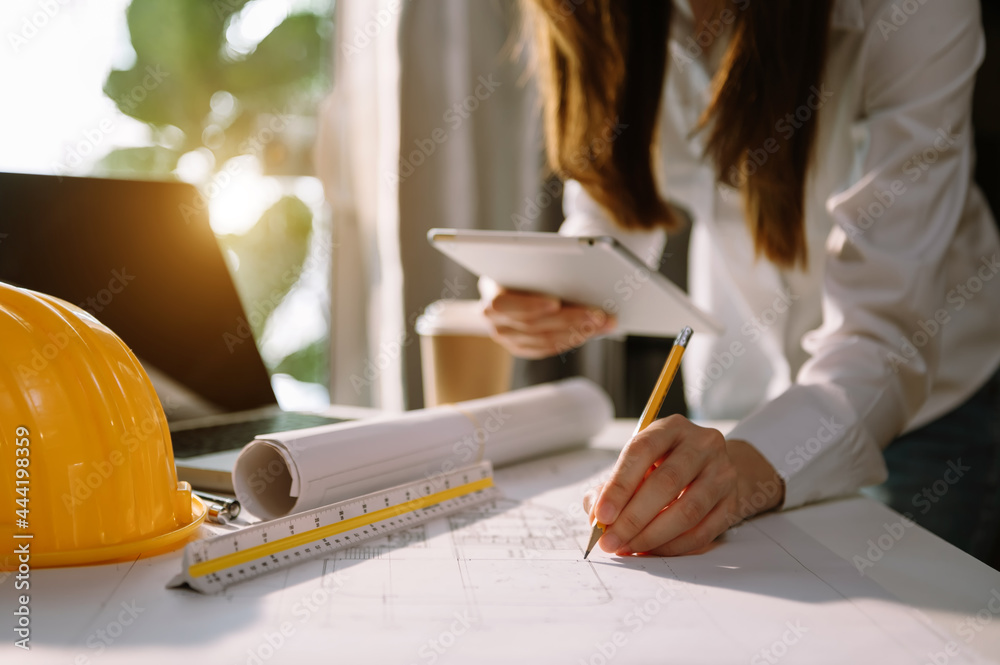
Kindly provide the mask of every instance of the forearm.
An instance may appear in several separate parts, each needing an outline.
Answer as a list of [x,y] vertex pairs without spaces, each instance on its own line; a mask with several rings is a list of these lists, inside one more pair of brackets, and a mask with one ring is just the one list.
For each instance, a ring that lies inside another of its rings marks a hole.
[[784,481],[774,467],[754,446],[744,440],[727,440],[726,445],[728,454],[737,470],[738,513],[732,519],[733,523],[759,513],[780,507],[784,500]]

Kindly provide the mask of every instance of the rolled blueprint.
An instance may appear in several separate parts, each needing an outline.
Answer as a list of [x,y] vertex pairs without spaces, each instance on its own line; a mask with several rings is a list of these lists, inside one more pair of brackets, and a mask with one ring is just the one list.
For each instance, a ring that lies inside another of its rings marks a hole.
[[613,418],[612,402],[604,391],[588,379],[574,378],[475,400],[372,419],[259,436],[242,450],[233,469],[233,482],[237,498],[246,509],[261,519],[271,519],[362,495],[421,478],[432,479],[462,466],[488,458],[496,467],[585,443]]

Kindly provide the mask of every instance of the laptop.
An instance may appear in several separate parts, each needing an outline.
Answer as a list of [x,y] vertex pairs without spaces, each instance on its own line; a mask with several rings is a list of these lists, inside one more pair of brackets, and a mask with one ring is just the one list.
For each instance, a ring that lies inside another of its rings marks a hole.
[[186,183],[118,180],[9,173],[0,173],[0,281],[53,295],[85,308],[123,339],[145,366],[167,415],[179,478],[200,489],[232,492],[231,469],[239,450],[259,434],[312,427],[342,420],[318,413],[284,412],[278,406],[271,381],[248,326],[246,315],[197,190]]

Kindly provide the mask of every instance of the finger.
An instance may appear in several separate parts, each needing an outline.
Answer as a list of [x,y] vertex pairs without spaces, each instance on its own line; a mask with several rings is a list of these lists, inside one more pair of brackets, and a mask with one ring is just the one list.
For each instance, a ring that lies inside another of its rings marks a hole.
[[575,326],[564,323],[552,325],[546,323],[542,325],[533,325],[520,324],[512,326],[500,324],[495,327],[495,339],[509,347],[513,346],[520,349],[543,352],[549,355],[555,355],[578,347],[603,329],[593,325]]
[[611,524],[616,521],[621,511],[629,502],[651,465],[661,457],[665,455],[677,445],[687,420],[680,416],[671,416],[655,422],[628,442],[620,455],[598,500],[595,513],[598,520],[605,524]]
[[[664,511],[664,507],[676,500],[681,504],[680,493],[697,478],[704,468],[708,455],[705,449],[680,443],[666,458],[639,486],[608,530],[602,548],[608,551],[617,551],[647,528]],[[697,519],[701,520],[718,498],[713,496],[711,503]],[[693,521],[685,530],[697,523]],[[702,500],[700,495],[696,500]]]
[[650,550],[646,553],[659,556],[674,556],[692,553],[705,547],[728,530],[732,522],[732,516],[735,512],[734,502],[727,500],[718,504],[698,525],[670,541]]
[[598,488],[593,488],[585,493],[583,497],[583,505],[585,512],[589,515],[591,515],[591,510],[596,500],[598,492]]
[[509,337],[497,335],[492,338],[507,350],[512,355],[519,358],[530,359],[543,359],[556,355],[556,350],[548,345],[526,344],[512,341]]
[[510,327],[527,333],[562,332],[586,339],[606,330],[609,323],[609,317],[600,309],[575,306],[564,306],[556,312],[512,315],[501,311],[486,309],[487,318],[497,326]]
[[[694,528],[703,521],[719,502],[724,495],[723,489],[718,485],[704,478],[700,477],[683,490],[682,494],[666,508],[653,516],[645,527],[630,539],[621,538],[622,546],[615,552],[622,556],[634,552],[646,552],[665,544]],[[616,522],[616,526],[623,521],[625,512],[622,517]]]
[[496,314],[489,317],[492,322],[497,326],[509,327],[527,333],[560,332],[572,332],[578,336],[589,337],[604,329],[607,318],[601,310],[590,310],[579,308],[565,308],[555,313],[542,315],[531,319],[509,317],[502,314]]
[[551,356],[568,349],[565,345],[560,346],[556,340],[561,336],[553,333],[528,334],[511,328],[503,327],[498,328],[494,338],[514,354],[523,357],[534,357],[539,358]]
[[604,486],[604,482],[597,482],[586,491],[583,498],[583,504],[586,512],[587,512],[589,519],[593,520],[593,509],[597,499],[601,492]]
[[562,304],[559,298],[544,294],[521,291],[502,289],[492,300],[488,306],[496,312],[515,317],[532,317],[547,313],[556,312],[561,308]]

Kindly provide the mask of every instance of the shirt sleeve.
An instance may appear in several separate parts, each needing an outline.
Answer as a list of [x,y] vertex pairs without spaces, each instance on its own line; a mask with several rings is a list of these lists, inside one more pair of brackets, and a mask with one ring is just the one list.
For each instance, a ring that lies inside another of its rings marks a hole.
[[903,431],[928,397],[940,357],[935,315],[944,305],[947,288],[946,258],[965,205],[972,176],[973,156],[970,108],[975,73],[984,51],[978,3],[973,0],[924,3],[901,24],[889,1],[871,18],[860,57],[863,80],[860,117],[854,124],[855,164],[848,186],[826,199],[826,209],[835,222],[825,256],[822,326],[803,338],[803,346],[811,355],[792,387],[738,424],[728,438],[746,440],[760,450],[787,482],[784,508],[843,494],[885,480],[886,470],[881,450]]
[[570,179],[564,184],[563,203],[565,219],[559,230],[560,235],[577,236],[612,236],[651,269],[658,269],[666,242],[666,232],[661,228],[650,230],[626,230],[616,226],[604,209],[589,196],[579,182]]

